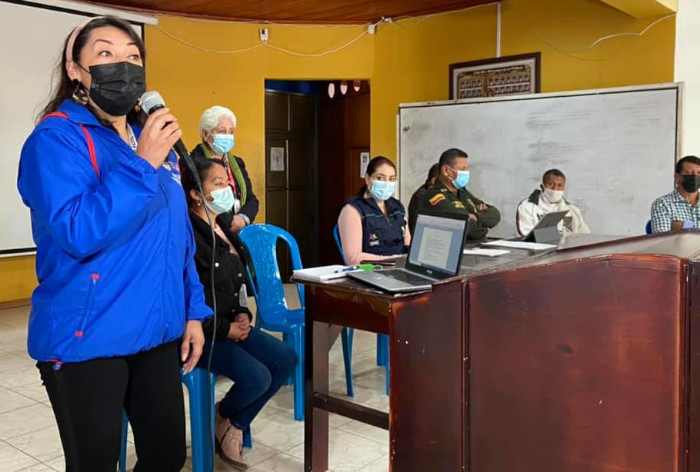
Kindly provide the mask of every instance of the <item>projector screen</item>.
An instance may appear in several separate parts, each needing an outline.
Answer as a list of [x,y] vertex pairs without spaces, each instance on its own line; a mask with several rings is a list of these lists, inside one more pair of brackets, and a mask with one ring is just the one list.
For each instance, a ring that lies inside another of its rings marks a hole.
[[95,16],[101,12],[114,14],[130,21],[137,32],[143,37],[143,23],[128,18],[139,15],[127,14],[112,10],[102,10],[69,2],[48,2],[41,4],[35,2],[9,1],[0,0],[0,59],[0,161],[0,219],[5,227],[0,232],[0,256],[20,255],[35,252],[35,246],[32,238],[29,209],[22,203],[16,184],[21,147],[35,125],[37,115],[48,101],[65,39],[71,30],[90,16]]

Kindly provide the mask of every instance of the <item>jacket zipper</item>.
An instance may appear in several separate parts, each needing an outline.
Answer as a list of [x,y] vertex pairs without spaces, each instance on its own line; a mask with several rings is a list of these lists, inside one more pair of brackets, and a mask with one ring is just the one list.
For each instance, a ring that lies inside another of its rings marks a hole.
[[[160,188],[163,193],[166,204],[168,222],[167,223],[167,229],[165,241],[165,248],[166,255],[169,248],[170,240],[172,232],[171,233],[172,220],[171,215],[170,202],[167,193],[167,189],[165,185],[159,184]],[[168,261],[166,256],[163,259],[164,268],[164,272],[163,283],[161,289],[161,297],[165,292],[165,284],[166,276],[168,269]],[[165,327],[165,334],[168,330],[167,318],[161,309],[162,322]]]
[[90,317],[92,310],[94,302],[96,287],[100,277],[98,273],[93,273],[91,276],[90,286],[89,284],[86,306],[85,313],[82,320],[79,330],[75,332],[75,336],[79,338],[83,337],[87,322]]

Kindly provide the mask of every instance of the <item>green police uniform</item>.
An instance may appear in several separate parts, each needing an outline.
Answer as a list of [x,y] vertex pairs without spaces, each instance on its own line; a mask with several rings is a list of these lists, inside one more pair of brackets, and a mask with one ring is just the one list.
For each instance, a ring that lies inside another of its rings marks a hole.
[[475,214],[478,221],[470,221],[467,236],[468,239],[477,240],[484,238],[490,228],[492,228],[498,224],[501,218],[500,213],[495,207],[487,205],[488,209],[478,212],[477,207],[485,202],[472,195],[467,189],[460,189],[455,193],[446,188],[443,184],[438,182],[435,186],[428,188],[422,197],[420,208],[425,209],[429,209],[433,208],[442,211],[456,213],[467,216],[471,214]]

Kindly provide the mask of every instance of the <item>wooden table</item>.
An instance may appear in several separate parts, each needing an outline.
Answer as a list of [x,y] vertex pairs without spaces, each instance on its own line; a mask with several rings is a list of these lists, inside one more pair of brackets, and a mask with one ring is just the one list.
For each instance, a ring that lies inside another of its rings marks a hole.
[[[390,431],[390,461],[394,471],[460,470],[451,468],[464,463],[466,456],[464,430],[465,414],[464,395],[466,355],[463,342],[466,325],[462,316],[465,292],[464,277],[477,272],[484,273],[545,254],[514,250],[509,254],[495,259],[464,255],[461,275],[434,285],[433,290],[409,294],[391,295],[349,279],[326,283],[296,282],[304,283],[306,292],[306,345],[305,471],[326,471],[328,467],[328,412],[334,413]],[[328,380],[328,352],[343,326],[390,335],[390,414],[329,395]],[[441,409],[426,408],[426,405],[441,405]]]
[[[610,237],[580,236],[565,239],[557,250],[538,254],[519,250],[498,258],[464,257],[461,276],[435,285],[432,291],[394,297],[353,282],[306,285],[307,317],[305,471],[328,470],[328,411],[390,430],[390,467],[393,472],[459,471],[482,472],[700,472],[700,348],[700,246],[700,230],[616,240]],[[390,335],[390,415],[328,395],[328,348],[342,325]]]

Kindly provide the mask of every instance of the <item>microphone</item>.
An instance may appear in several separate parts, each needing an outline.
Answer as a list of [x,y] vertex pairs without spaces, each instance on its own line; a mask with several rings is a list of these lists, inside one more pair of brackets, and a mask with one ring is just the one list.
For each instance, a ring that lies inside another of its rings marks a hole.
[[[161,95],[156,91],[148,91],[141,96],[140,101],[141,110],[147,115],[165,107],[164,101]],[[178,139],[173,148],[180,158],[183,159],[192,172],[198,186],[201,187],[201,184],[197,170],[190,155],[181,139]]]

